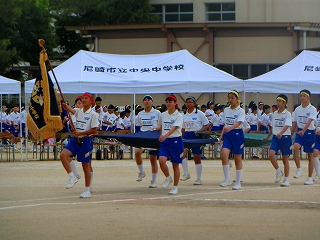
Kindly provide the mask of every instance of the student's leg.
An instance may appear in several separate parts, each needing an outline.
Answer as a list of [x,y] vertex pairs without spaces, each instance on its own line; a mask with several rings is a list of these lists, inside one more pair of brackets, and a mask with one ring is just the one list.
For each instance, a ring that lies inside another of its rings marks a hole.
[[315,176],[314,181],[317,181],[318,180],[320,176],[319,161],[319,151],[318,149],[314,149],[313,156],[314,166],[316,174],[316,178]]
[[301,145],[298,143],[294,143],[293,156],[295,163],[297,168],[300,169],[300,151]]
[[196,173],[197,177],[196,180],[201,180],[202,170],[201,154],[194,154],[194,160],[196,169]]
[[166,177],[169,177],[170,176],[168,167],[166,163],[167,161],[167,157],[163,156],[160,156],[159,159],[159,164],[162,171]]
[[313,173],[314,165],[313,157],[313,153],[308,153],[308,162],[309,160],[308,169],[308,177],[312,177]]
[[84,163],[83,161],[82,166],[84,172],[85,178],[85,187],[89,188],[90,187],[91,173],[91,169],[90,162],[88,163]]
[[275,170],[279,169],[279,167],[276,157],[275,152],[274,150],[270,150],[269,153],[269,158],[271,163],[275,169]]
[[289,161],[289,157],[287,154],[286,156],[282,156],[282,160],[284,165],[284,175],[287,179],[289,176],[289,168],[290,170]]
[[[240,182],[242,178],[242,154],[234,154],[234,157],[236,169],[236,181],[235,185],[240,185]],[[237,188],[236,190],[238,190]]]
[[152,173],[152,177],[151,184],[154,183],[156,183],[158,170],[157,155],[150,155],[150,160]]
[[224,180],[220,185],[220,186],[225,187],[231,185],[230,177],[229,166],[228,161],[229,163],[229,158],[230,150],[227,148],[222,148],[221,154],[222,162],[222,166],[225,179]]
[[184,148],[184,150],[182,164],[181,163],[183,170],[184,173],[183,176],[181,180],[184,181],[190,178],[187,178],[189,174],[188,170],[188,166],[187,157],[189,150],[188,148]]
[[136,163],[138,167],[139,171],[138,177],[137,177],[136,181],[142,181],[142,179],[146,176],[144,171],[143,164],[142,156],[143,150],[140,148],[135,148],[135,157]]
[[179,164],[175,163],[172,163],[173,170],[174,174],[174,186],[177,187],[179,183],[180,175],[180,173]]
[[70,157],[72,154],[69,150],[65,148],[65,150],[64,148],[60,154],[60,159],[62,163],[63,167],[64,167],[68,174],[73,172],[72,171],[70,164],[71,161],[71,157]]

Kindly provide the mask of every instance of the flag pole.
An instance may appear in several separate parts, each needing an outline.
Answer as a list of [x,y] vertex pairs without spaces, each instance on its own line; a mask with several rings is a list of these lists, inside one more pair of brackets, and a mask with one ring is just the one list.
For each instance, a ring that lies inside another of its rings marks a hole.
[[[49,59],[49,57],[47,57],[47,61],[49,65],[57,86],[61,97],[63,101],[64,103],[65,101],[65,100],[59,84],[56,77]],[[43,52],[46,53],[46,49],[44,48],[45,40],[43,39],[39,39],[38,42],[39,46],[41,47]],[[71,118],[69,111],[67,111],[68,116],[69,120],[69,123],[73,131],[75,130],[75,127]]]

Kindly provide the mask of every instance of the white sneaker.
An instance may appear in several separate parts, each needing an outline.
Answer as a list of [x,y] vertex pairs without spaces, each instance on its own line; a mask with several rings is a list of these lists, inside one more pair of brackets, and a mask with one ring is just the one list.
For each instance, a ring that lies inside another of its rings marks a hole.
[[231,181],[226,179],[224,180],[222,180],[224,181],[220,183],[221,188],[222,187],[226,187],[231,185]]
[[315,175],[315,178],[314,176],[313,181],[318,181],[320,179],[320,175]]
[[178,192],[178,188],[174,188],[167,194],[172,195],[176,195]]
[[275,183],[278,183],[281,179],[282,175],[283,177],[283,173],[281,170],[280,174],[276,173]]
[[199,179],[198,179],[192,184],[195,185],[202,185],[202,181]]
[[301,178],[299,177],[303,176],[303,174],[301,168],[299,169],[297,169],[296,174],[295,173],[294,178]]
[[137,181],[139,182],[143,180],[142,179],[146,176],[145,172],[141,173],[140,172],[136,180]]
[[149,184],[149,188],[157,188],[157,185],[155,181],[151,181],[150,186]]
[[285,179],[281,184],[280,186],[283,187],[289,187],[290,185],[289,181],[285,181]]
[[311,177],[308,177],[304,183],[304,185],[313,185],[313,181]]
[[78,182],[78,178],[74,176],[73,178],[69,178],[68,183],[67,181],[66,189],[69,189],[74,186],[74,184]]
[[84,191],[84,192],[80,194],[80,198],[90,198],[91,196],[91,195],[90,191]]
[[231,161],[228,162],[229,168],[229,169],[232,168],[233,165]]
[[233,185],[235,186],[232,187],[232,190],[241,190],[241,184],[239,183],[238,185],[237,183]]
[[76,178],[75,181],[76,179],[75,183],[77,183],[81,177],[80,175],[74,177]]
[[167,188],[172,181],[173,181],[171,176],[170,176],[167,178],[166,179],[163,185],[162,184],[162,188]]
[[180,179],[181,181],[185,181],[191,178],[190,174],[184,174]]

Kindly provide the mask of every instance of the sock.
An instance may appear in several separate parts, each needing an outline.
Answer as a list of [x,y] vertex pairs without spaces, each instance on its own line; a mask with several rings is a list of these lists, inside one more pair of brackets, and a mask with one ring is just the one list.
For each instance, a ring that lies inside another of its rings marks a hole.
[[93,172],[91,172],[90,184],[90,188],[92,186],[93,174]]
[[143,166],[143,164],[139,165],[137,165],[140,172],[141,173],[145,172],[144,171]]
[[75,173],[71,172],[68,174],[70,179],[73,178],[74,178],[74,174]]
[[77,171],[74,161],[72,161],[70,162],[70,166],[72,170],[72,172],[73,172],[75,176],[79,177],[80,176],[78,172]]
[[242,170],[236,170],[236,184],[240,184],[241,178],[242,180]]
[[166,176],[166,180],[169,180],[171,178],[170,174],[167,178]]
[[288,177],[284,177],[284,181],[288,181]]
[[178,189],[178,187],[177,186],[173,186],[173,190]]
[[186,158],[185,157],[182,161],[182,166],[184,173],[184,174],[188,175],[189,174],[188,169],[188,163]]
[[156,182],[157,177],[157,173],[152,173],[152,181]]
[[226,180],[230,180],[230,178],[229,165],[224,165],[222,166],[223,168],[224,175]]
[[280,168],[276,169],[277,174],[280,174],[281,172]]
[[320,175],[319,172],[320,171],[319,168],[319,158],[317,157],[315,157],[313,158],[314,162],[314,166],[316,174],[317,175],[319,176]]
[[202,164],[197,164],[196,166],[195,164],[196,170],[197,180],[201,180],[202,168]]
[[85,187],[84,191],[89,192],[90,192],[90,187]]

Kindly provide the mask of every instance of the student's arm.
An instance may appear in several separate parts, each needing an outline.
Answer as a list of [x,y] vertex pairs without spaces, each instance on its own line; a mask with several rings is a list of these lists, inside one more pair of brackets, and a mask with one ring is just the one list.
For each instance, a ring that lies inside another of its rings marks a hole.
[[164,135],[162,135],[159,137],[159,141],[162,142],[172,134],[175,130],[179,128],[179,126],[172,126],[172,128],[168,131],[169,132]]
[[297,129],[297,123],[296,122],[292,122],[292,126],[291,131],[292,129],[291,133],[291,137],[294,133],[295,131],[296,133]]
[[304,134],[307,130],[311,123],[311,122],[315,121],[313,119],[309,118],[308,118],[307,122],[302,130],[301,130],[297,133],[301,136],[305,135]]
[[64,102],[63,104],[62,102],[62,106],[69,112],[73,114],[77,113],[76,112],[76,110],[70,106],[68,105]]

